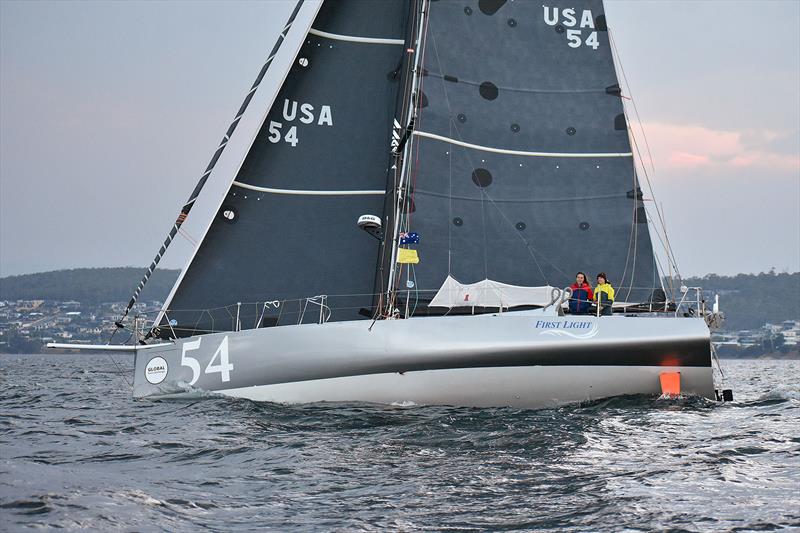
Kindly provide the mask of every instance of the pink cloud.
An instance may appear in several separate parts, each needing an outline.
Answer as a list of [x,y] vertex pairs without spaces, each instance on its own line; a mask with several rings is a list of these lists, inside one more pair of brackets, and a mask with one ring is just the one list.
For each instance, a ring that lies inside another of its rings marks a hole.
[[[652,122],[643,124],[657,168],[681,170],[700,168],[715,172],[723,172],[729,169],[740,169],[745,168],[769,171],[781,171],[800,172],[800,153],[789,154],[770,151],[767,147],[771,142],[786,136],[788,133],[765,130],[744,130],[740,131],[718,130],[702,126]],[[638,139],[642,138],[637,124],[633,126]]]
[[695,167],[708,165],[711,162],[708,156],[678,151],[674,151],[669,156],[669,162],[676,167]]

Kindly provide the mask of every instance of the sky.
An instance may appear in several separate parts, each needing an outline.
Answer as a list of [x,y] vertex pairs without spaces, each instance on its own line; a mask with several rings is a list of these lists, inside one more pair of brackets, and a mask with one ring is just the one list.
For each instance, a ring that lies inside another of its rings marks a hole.
[[[206,165],[293,7],[293,1],[60,2],[0,0],[0,276],[76,267],[148,265]],[[635,126],[657,200],[663,208],[669,238],[683,276],[800,269],[800,1],[636,1],[606,0],[606,15],[644,132]],[[187,223],[188,238],[178,238],[161,266],[181,268],[200,229]],[[643,140],[645,136],[652,156],[652,169]]]

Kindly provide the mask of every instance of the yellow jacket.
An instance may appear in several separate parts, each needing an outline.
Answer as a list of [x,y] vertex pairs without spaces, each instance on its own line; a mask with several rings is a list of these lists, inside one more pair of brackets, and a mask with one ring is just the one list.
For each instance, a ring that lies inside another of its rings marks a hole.
[[613,288],[610,283],[604,283],[598,285],[594,290],[594,301],[598,301],[598,293],[605,292],[609,301],[614,301],[615,292]]

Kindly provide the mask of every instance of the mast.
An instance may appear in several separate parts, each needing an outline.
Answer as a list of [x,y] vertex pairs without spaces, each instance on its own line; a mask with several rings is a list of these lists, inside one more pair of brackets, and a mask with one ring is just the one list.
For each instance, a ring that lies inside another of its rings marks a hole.
[[397,263],[397,252],[399,245],[399,235],[401,227],[401,217],[408,190],[408,182],[411,166],[409,162],[411,155],[413,143],[411,136],[414,124],[418,117],[419,102],[418,89],[424,55],[424,47],[423,39],[428,9],[429,0],[421,0],[418,18],[418,29],[414,49],[414,67],[412,73],[412,81],[410,91],[409,107],[410,111],[404,139],[403,154],[400,175],[395,193],[397,198],[393,220],[392,241],[387,289],[387,315],[392,313],[390,307],[394,304],[391,295],[396,291],[394,287]]

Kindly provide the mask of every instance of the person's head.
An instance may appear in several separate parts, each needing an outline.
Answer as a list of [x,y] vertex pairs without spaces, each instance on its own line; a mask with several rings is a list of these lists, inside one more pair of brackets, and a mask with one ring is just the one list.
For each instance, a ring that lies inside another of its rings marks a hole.
[[603,284],[608,282],[607,276],[605,272],[602,272],[597,275],[597,280],[598,284]]
[[587,281],[585,273],[579,271],[576,275],[576,283],[578,286],[582,286]]

